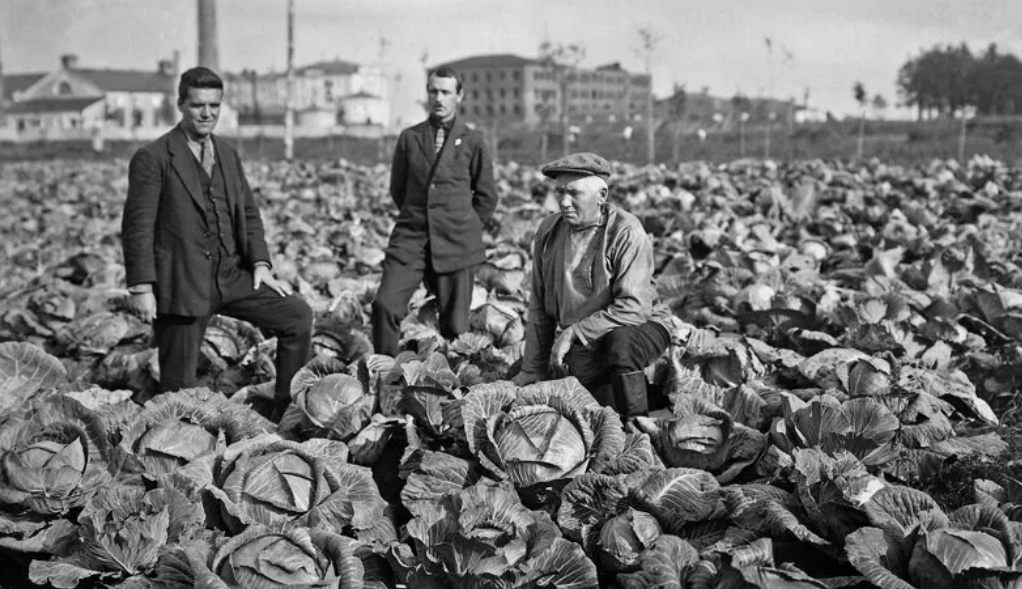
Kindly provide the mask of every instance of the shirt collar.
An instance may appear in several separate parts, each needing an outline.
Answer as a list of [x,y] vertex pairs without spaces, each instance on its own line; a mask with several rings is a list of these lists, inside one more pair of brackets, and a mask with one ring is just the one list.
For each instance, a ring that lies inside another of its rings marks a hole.
[[[201,160],[202,146],[202,141],[192,138],[184,129],[179,126],[180,131],[184,137],[187,145],[197,159]],[[211,135],[204,138],[212,144],[212,139]]]

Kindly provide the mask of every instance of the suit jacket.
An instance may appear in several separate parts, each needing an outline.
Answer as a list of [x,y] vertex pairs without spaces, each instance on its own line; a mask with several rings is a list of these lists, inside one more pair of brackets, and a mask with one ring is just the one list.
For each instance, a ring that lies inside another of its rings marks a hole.
[[477,265],[485,260],[485,249],[482,239],[483,222],[493,215],[498,200],[493,175],[493,164],[482,136],[457,118],[447,136],[446,143],[431,181],[430,172],[437,157],[430,122],[426,121],[406,129],[399,136],[393,157],[390,186],[391,195],[400,212],[385,253],[406,264],[425,259],[427,247],[433,268],[437,273],[446,273]]
[[[183,130],[176,128],[135,152],[129,165],[129,188],[122,219],[122,245],[128,286],[153,282],[158,314],[201,316],[209,314],[212,283],[212,262],[214,249],[217,245],[215,233],[211,228],[215,220],[206,218],[206,207],[194,155],[189,148]],[[224,177],[227,202],[231,210],[236,244],[244,268],[251,270],[256,262],[270,262],[259,212],[236,151],[224,140],[214,137],[213,142]]]

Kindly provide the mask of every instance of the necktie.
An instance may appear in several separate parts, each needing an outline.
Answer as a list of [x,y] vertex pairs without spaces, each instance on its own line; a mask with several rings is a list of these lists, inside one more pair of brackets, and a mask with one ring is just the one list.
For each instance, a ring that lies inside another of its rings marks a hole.
[[207,175],[212,176],[214,161],[214,149],[210,138],[207,137],[201,141],[201,164]]
[[445,130],[443,126],[438,126],[436,134],[435,143],[435,152],[439,155],[444,144],[445,138]]

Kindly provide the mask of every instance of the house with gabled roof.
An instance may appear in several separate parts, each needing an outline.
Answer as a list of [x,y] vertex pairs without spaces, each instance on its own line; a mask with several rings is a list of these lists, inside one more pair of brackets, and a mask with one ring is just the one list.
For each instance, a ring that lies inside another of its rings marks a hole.
[[[109,139],[151,139],[163,133],[177,121],[176,94],[178,79],[176,60],[160,60],[155,70],[109,69],[79,67],[77,55],[62,55],[60,67],[50,72],[14,74],[5,74],[3,86],[6,136],[17,140],[78,139],[94,137],[98,133]],[[219,129],[236,127],[236,116],[222,111]]]

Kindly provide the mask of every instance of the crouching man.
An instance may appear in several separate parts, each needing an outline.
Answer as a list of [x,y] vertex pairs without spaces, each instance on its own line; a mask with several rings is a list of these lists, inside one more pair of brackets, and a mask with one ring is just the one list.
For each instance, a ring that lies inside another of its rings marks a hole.
[[665,351],[670,342],[668,307],[656,303],[652,243],[636,217],[608,203],[609,162],[594,154],[580,152],[544,165],[541,172],[555,182],[560,212],[543,219],[535,236],[531,288],[522,371],[512,380],[520,386],[546,379],[552,368],[561,367],[587,387],[602,405],[614,407],[624,418],[648,414],[645,368]]

